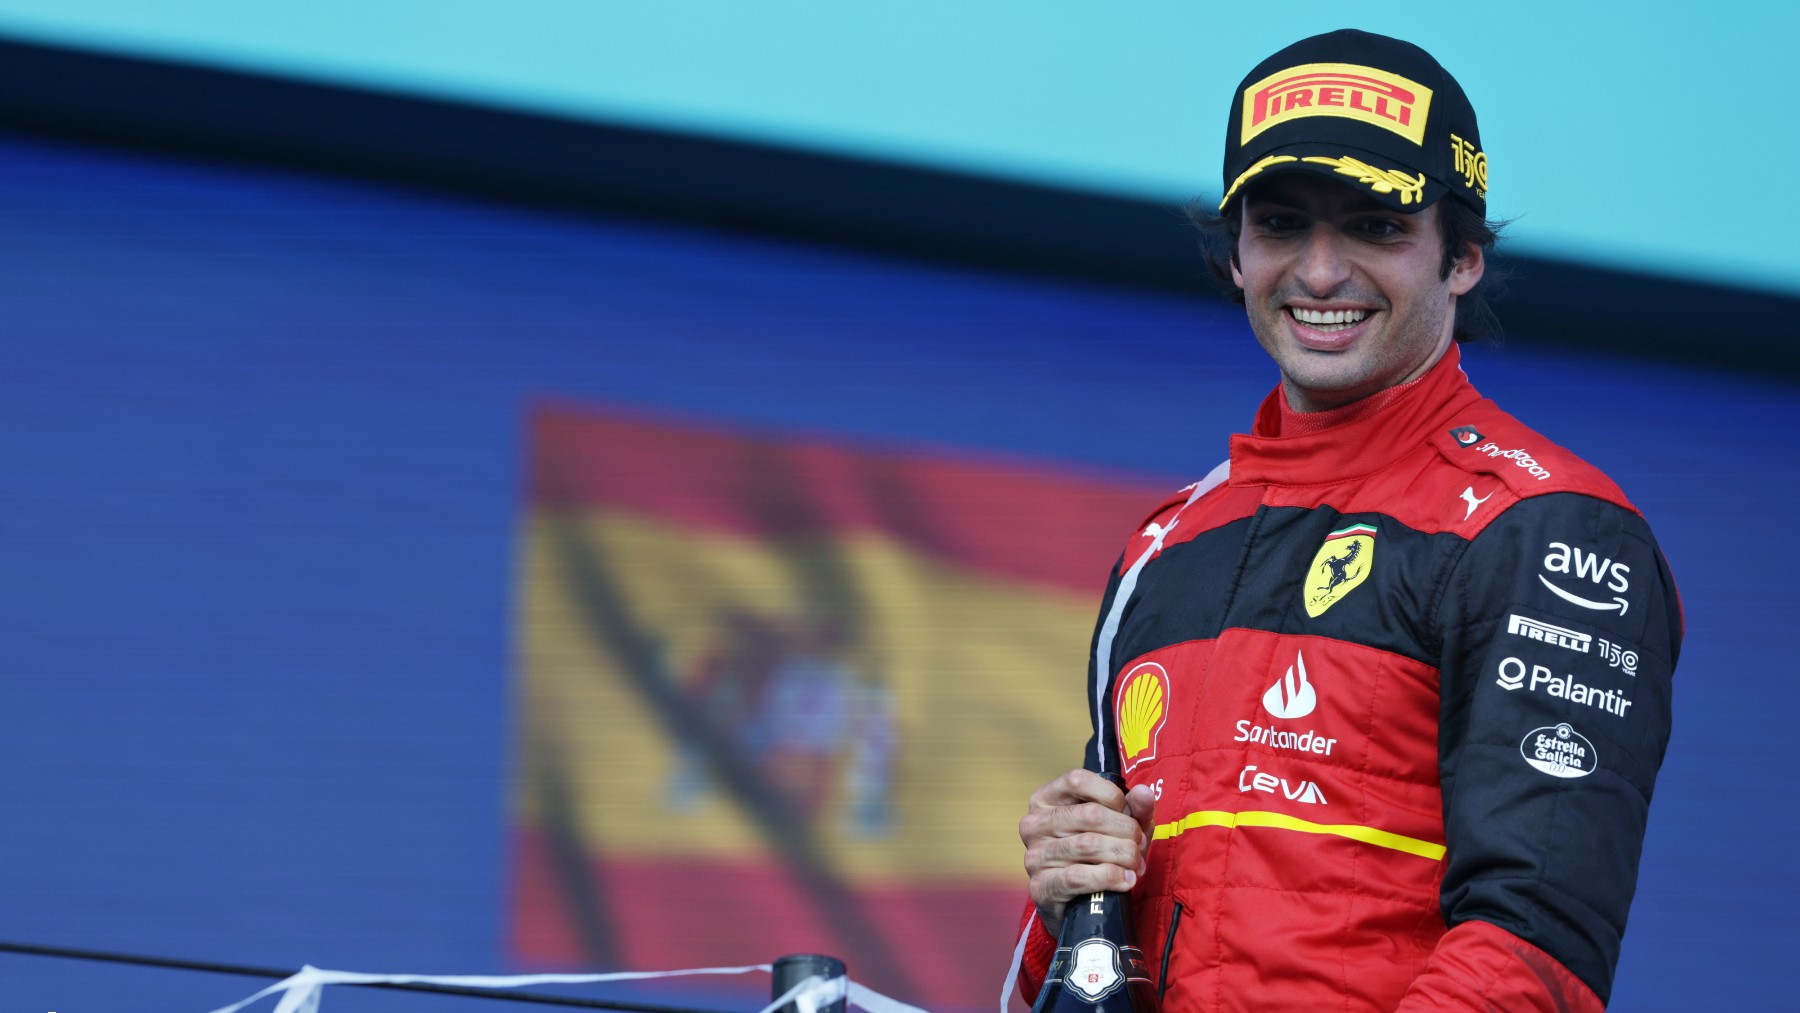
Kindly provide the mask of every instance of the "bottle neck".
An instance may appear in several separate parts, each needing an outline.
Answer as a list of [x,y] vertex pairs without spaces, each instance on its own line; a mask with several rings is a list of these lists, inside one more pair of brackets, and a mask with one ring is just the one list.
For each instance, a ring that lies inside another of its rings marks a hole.
[[1128,936],[1129,914],[1129,900],[1127,894],[1110,892],[1099,892],[1077,897],[1066,906],[1059,942],[1059,946],[1071,946],[1084,939],[1102,937],[1114,940],[1125,940]]

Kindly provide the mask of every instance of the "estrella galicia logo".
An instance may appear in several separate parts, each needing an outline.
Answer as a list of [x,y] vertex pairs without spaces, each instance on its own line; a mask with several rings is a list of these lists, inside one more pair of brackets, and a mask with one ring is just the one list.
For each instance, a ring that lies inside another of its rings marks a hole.
[[1536,728],[1526,735],[1520,745],[1521,755],[1530,766],[1546,774],[1561,778],[1577,778],[1589,775],[1597,768],[1597,758],[1592,742],[1577,732],[1567,723],[1560,723],[1552,727]]
[[1483,440],[1483,435],[1474,426],[1460,426],[1449,431],[1449,433],[1459,446],[1465,448],[1472,447]]

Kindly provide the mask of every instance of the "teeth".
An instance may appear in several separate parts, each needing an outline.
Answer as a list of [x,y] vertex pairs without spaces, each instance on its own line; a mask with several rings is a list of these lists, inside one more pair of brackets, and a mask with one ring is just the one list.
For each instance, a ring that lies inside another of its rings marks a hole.
[[1360,322],[1370,314],[1367,310],[1347,310],[1327,311],[1290,307],[1290,311],[1296,320],[1312,326],[1329,325],[1351,325]]

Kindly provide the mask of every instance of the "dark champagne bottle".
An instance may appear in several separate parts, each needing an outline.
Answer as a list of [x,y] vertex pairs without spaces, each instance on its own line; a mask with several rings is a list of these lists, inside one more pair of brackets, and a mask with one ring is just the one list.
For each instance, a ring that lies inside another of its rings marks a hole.
[[[1066,908],[1056,951],[1032,1013],[1158,1013],[1158,1003],[1144,956],[1133,940],[1127,893],[1099,892],[1074,898]],[[1115,774],[1108,778],[1123,787]]]

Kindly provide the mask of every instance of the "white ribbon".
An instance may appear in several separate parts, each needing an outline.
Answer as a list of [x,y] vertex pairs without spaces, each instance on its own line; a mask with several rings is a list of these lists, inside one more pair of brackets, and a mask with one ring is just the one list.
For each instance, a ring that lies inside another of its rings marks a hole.
[[764,1008],[760,1013],[771,1013],[793,1002],[798,1013],[816,1013],[824,1007],[845,997],[847,978],[842,975],[828,980],[818,976],[810,976],[795,985]]
[[[247,998],[211,1013],[235,1013],[269,995],[282,993],[273,1013],[318,1013],[324,986],[332,984],[423,984],[504,989],[547,984],[579,984],[698,975],[742,974],[756,971],[771,972],[771,964],[648,972],[620,972],[577,974],[540,974],[511,976],[376,974],[320,969],[311,965]],[[820,1013],[827,1005],[842,1000],[871,1013],[927,1013],[922,1009],[903,1003],[840,976],[828,979],[816,976],[804,979],[758,1012],[773,1013],[791,1003],[799,1013]]]

